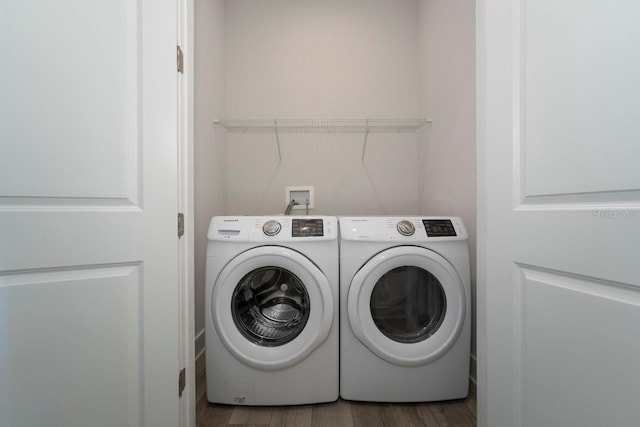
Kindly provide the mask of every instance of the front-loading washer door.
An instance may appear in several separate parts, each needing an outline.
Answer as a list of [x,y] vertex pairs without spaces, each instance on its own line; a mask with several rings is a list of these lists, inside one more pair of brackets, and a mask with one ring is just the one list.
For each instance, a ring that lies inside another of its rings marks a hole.
[[448,261],[436,253],[425,248],[410,246],[399,246],[382,251],[366,262],[353,278],[348,293],[347,306],[350,325],[357,338],[376,355],[393,364],[404,366],[418,366],[434,360],[444,354],[456,340],[463,326],[466,312],[467,297],[460,277]]
[[326,339],[332,326],[334,309],[332,292],[328,279],[314,263],[297,251],[277,246],[262,246],[245,251],[234,258],[225,266],[217,278],[212,292],[211,309],[213,325],[220,339],[229,352],[238,360],[255,368],[267,370],[279,369],[294,365],[305,358]]

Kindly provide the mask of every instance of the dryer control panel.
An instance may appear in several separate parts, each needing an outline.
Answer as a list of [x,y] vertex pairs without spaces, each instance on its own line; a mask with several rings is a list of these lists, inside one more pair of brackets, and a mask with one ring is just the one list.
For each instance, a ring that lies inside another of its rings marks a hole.
[[240,216],[220,216],[212,218],[208,233],[208,239],[216,241],[247,242],[298,242],[330,240],[336,240],[338,236],[338,226],[336,217],[322,216]]
[[365,240],[375,242],[413,242],[436,241],[467,240],[468,235],[461,218],[457,217],[341,217],[339,221],[342,240]]

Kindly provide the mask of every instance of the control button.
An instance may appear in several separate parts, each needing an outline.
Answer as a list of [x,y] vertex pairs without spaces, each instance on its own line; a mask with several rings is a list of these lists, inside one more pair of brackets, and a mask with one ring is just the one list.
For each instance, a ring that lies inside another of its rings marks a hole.
[[415,230],[414,224],[407,220],[403,220],[399,222],[398,222],[396,226],[397,231],[401,234],[405,236],[410,236],[414,234]]
[[273,236],[277,235],[280,231],[281,229],[281,225],[278,221],[274,220],[270,220],[266,222],[265,223],[262,228],[265,235],[269,236]]

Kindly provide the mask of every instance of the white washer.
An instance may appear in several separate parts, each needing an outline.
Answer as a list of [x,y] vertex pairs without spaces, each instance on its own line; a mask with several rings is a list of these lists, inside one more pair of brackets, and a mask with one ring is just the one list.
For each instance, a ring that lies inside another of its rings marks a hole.
[[212,217],[208,233],[206,281],[206,359],[207,397],[210,402],[240,405],[284,405],[317,403],[337,400],[339,391],[338,266],[338,226],[336,217],[310,216],[284,216],[262,217]]
[[341,237],[340,244],[341,313],[340,324],[340,394],[344,399],[386,402],[421,402],[465,398],[468,394],[469,384],[470,332],[470,273],[468,235],[461,219],[456,217],[344,217],[339,219]]

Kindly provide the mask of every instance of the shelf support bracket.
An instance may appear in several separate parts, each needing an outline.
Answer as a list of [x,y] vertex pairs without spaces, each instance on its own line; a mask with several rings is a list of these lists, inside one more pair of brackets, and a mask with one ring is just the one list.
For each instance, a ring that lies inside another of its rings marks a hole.
[[365,130],[363,146],[362,153],[362,162],[364,162],[365,158],[367,142],[368,141],[369,127],[369,119],[366,119],[365,126]]
[[281,156],[281,152],[279,136],[277,121],[277,119],[273,119],[274,126],[274,130],[276,139],[277,146],[279,159],[279,163],[281,163],[282,158]]

